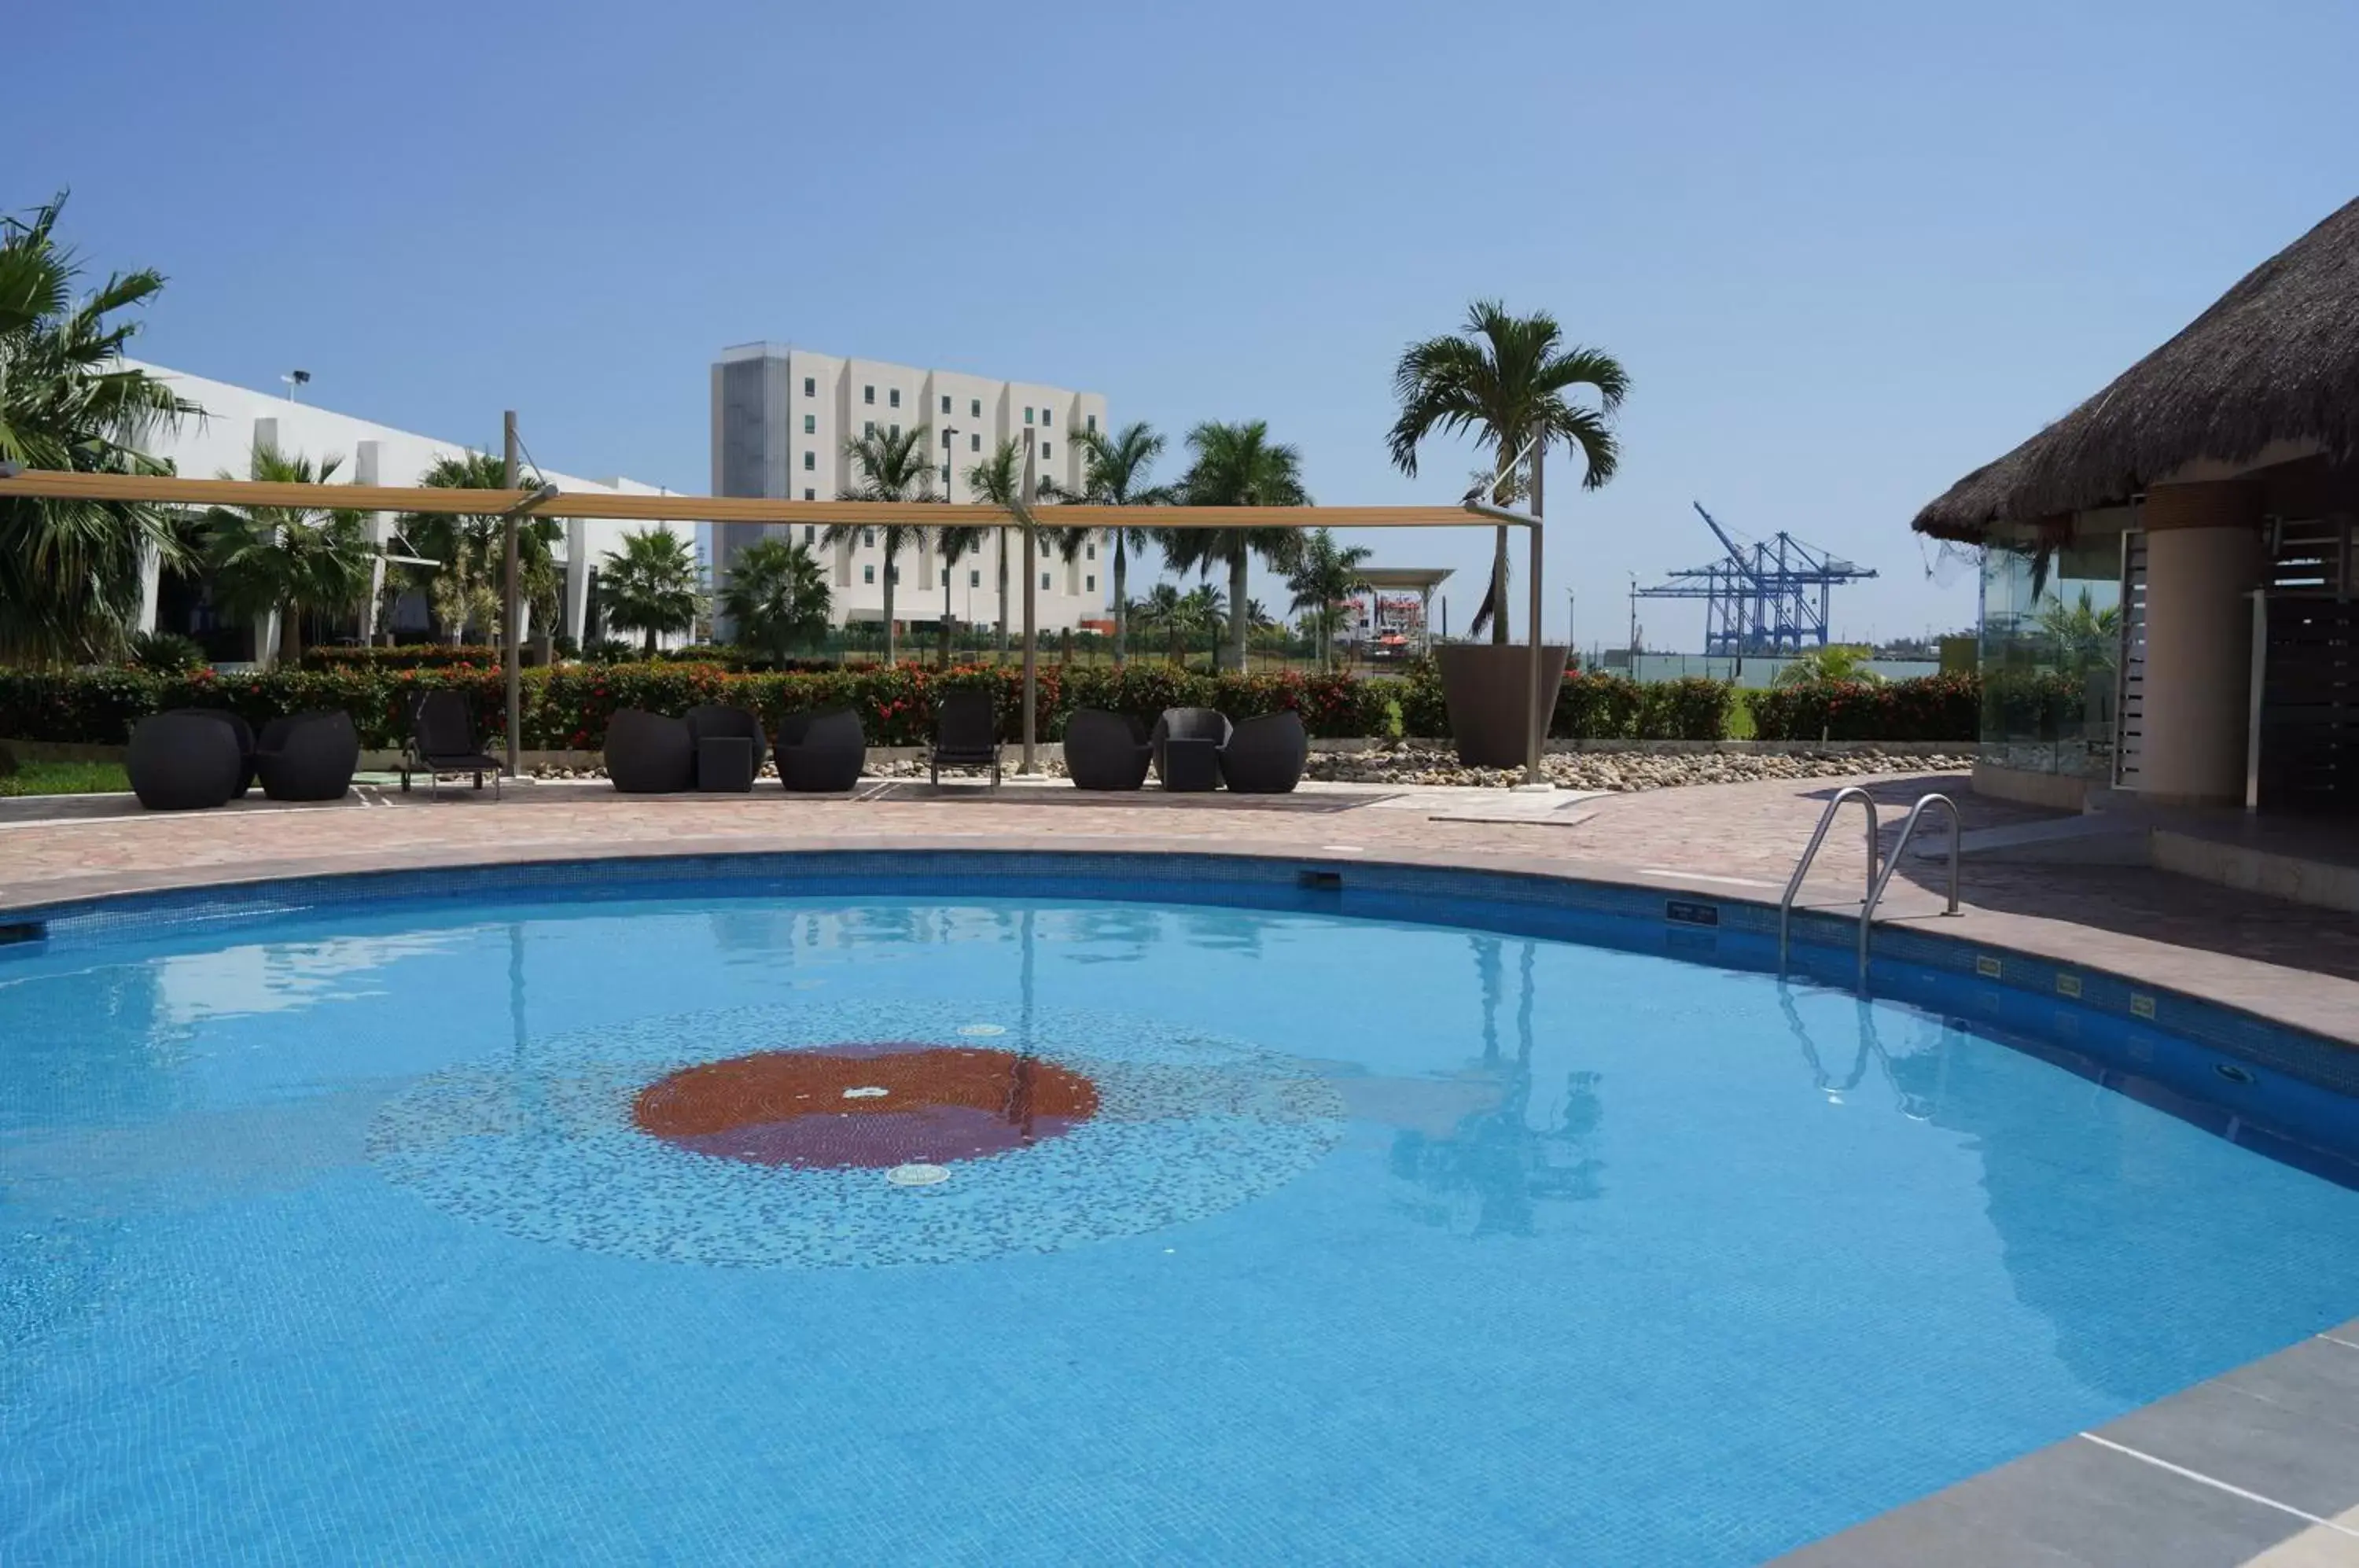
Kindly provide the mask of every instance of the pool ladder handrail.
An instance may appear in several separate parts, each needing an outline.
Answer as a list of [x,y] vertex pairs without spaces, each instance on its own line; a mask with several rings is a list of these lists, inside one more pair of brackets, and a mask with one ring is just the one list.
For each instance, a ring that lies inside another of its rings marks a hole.
[[1962,823],[1957,806],[1948,795],[1930,791],[1915,801],[1880,874],[1871,873],[1871,885],[1862,909],[1857,941],[1858,975],[1864,988],[1868,975],[1873,916],[1927,807],[1938,804],[1948,812],[1951,825],[1946,908],[1940,912],[1947,918],[1961,914],[1959,896],[1960,863]]
[[1780,899],[1778,916],[1778,972],[1782,976],[1787,967],[1789,942],[1790,915],[1807,874],[1844,801],[1856,798],[1865,810],[1867,862],[1863,909],[1875,887],[1878,866],[1879,824],[1875,800],[1864,788],[1846,785],[1833,793],[1795,867]]

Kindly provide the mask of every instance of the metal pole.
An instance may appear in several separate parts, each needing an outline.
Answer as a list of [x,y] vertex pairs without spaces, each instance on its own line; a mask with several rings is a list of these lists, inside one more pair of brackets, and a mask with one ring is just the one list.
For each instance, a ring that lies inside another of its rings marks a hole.
[[[512,779],[518,775],[521,722],[519,565],[520,549],[518,515],[510,507],[504,520],[504,657],[506,723],[506,773]],[[512,491],[519,488],[519,444],[516,411],[504,412],[504,487]]]
[[1037,496],[1037,467],[1038,443],[1027,433],[1020,514],[1024,564],[1022,605],[1024,628],[1020,775],[1032,776],[1036,770],[1037,679],[1037,645],[1034,524],[1032,506]]
[[1530,637],[1527,752],[1524,789],[1547,789],[1541,761],[1548,722],[1552,712],[1554,692],[1544,690],[1544,654],[1542,577],[1542,529],[1544,436],[1536,436],[1530,455],[1530,552],[1527,623]]

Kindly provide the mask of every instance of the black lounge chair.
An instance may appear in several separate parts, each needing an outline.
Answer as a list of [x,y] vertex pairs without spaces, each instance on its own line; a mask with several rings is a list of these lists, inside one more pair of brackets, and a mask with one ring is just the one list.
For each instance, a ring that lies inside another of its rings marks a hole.
[[140,719],[132,728],[125,764],[132,789],[143,808],[159,811],[207,809],[223,806],[240,790],[250,764],[232,728],[217,720],[211,710],[162,713]]
[[481,790],[487,774],[491,778],[496,800],[500,798],[503,763],[484,752],[475,733],[466,700],[461,692],[447,689],[431,689],[419,692],[410,708],[410,731],[400,769],[402,790],[409,791],[413,774],[424,774],[437,797],[441,776],[473,774],[474,789]]
[[1077,789],[1103,791],[1135,791],[1140,789],[1151,765],[1153,749],[1147,726],[1134,715],[1084,707],[1072,713],[1066,726],[1062,749],[1067,771]]
[[[746,709],[712,703],[693,708],[685,715],[697,761],[695,785],[701,791],[749,792],[767,753],[764,732],[759,715]],[[705,761],[707,741],[745,742],[747,747],[723,746],[714,748],[711,765]]]
[[255,749],[255,733],[243,716],[228,709],[210,707],[193,707],[166,711],[171,713],[199,716],[227,725],[234,736],[242,759],[241,777],[232,799],[242,798],[246,794],[255,779],[252,755]]
[[1226,787],[1234,792],[1291,793],[1302,778],[1308,756],[1308,735],[1298,713],[1287,709],[1249,719],[1236,724],[1220,753],[1220,769]]
[[864,763],[865,738],[858,714],[850,708],[788,714],[780,721],[776,754],[781,783],[786,791],[842,794],[857,786]]
[[1165,710],[1155,725],[1151,740],[1156,775],[1166,790],[1180,792],[1209,791],[1217,789],[1220,779],[1219,753],[1228,741],[1233,728],[1227,717],[1212,708],[1191,707]]
[[339,709],[274,718],[266,724],[257,740],[254,756],[255,770],[267,798],[284,801],[323,801],[340,799],[348,792],[358,764],[360,749],[356,730],[349,714]]
[[609,778],[617,792],[662,794],[689,791],[694,784],[694,746],[685,721],[638,710],[617,710],[610,719],[603,746],[603,761]]
[[936,701],[936,733],[929,755],[929,782],[938,788],[943,766],[988,768],[990,789],[995,789],[1001,782],[1001,754],[995,702],[991,691],[978,689],[962,689],[944,692]]

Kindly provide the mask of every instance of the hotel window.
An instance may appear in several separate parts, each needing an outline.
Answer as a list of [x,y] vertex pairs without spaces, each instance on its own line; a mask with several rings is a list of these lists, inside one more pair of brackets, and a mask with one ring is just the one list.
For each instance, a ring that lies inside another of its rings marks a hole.
[[891,426],[891,437],[897,440],[902,435],[902,426],[897,422]]
[[815,452],[806,450],[802,455],[802,467],[807,472],[815,470]]
[[1049,460],[1052,454],[1052,446],[1050,442],[1044,441],[1041,444],[1040,456],[1043,461]]
[[872,420],[864,420],[864,437],[873,437],[875,432],[875,423]]
[[1087,416],[1087,428],[1090,432],[1094,433],[1098,428],[1097,417],[1093,414]]
[[943,430],[941,444],[946,451],[952,447],[953,438],[953,431],[947,430]]
[[806,434],[816,434],[816,423],[815,415],[808,413],[803,418],[803,430]]
[[951,398],[947,395],[943,395],[940,399],[941,415],[949,415],[951,411]]
[[1044,428],[1052,425],[1052,409],[1043,408],[1041,414],[1041,424]]
[[873,528],[863,529],[863,548],[875,548],[876,541],[875,533]]
[[1035,422],[1035,408],[1027,405],[1024,410],[1024,423],[1028,426]]
[[899,389],[891,389],[888,394],[889,406],[896,408],[899,408],[901,404],[901,395]]
[[981,404],[980,399],[971,399],[970,406],[970,418],[981,418]]
[[968,588],[976,588],[981,586],[982,581],[982,574],[979,570],[970,569]]
[[1038,540],[1039,556],[1044,559],[1048,558],[1050,552],[1050,543],[1046,538]]
[[1093,574],[1085,576],[1085,592],[1095,593],[1095,579]]
[[1094,543],[1085,544],[1085,559],[1093,561],[1096,558],[1096,551]]
[[872,564],[867,564],[863,567],[863,578],[864,583],[873,584],[875,581],[875,567]]
[[980,433],[972,433],[970,439],[970,452],[979,452],[981,449]]
[[808,397],[816,397],[816,383],[814,377],[805,377],[803,384],[803,395]]
[[[803,492],[803,499],[807,502],[815,500],[815,491],[810,487],[806,487]],[[812,531],[811,527],[806,526],[806,543],[810,543],[810,537]]]
[[940,469],[940,479],[946,489],[946,493],[951,480],[951,466],[946,463]]
[[[815,525],[807,524],[804,528],[803,546],[808,547],[814,545],[816,533]],[[811,492],[806,489],[805,500],[812,499]]]
[[874,405],[875,399],[875,389],[873,385],[866,385],[864,388],[864,402],[868,405]]
[[1051,589],[1051,573],[1045,572],[1040,574],[1040,581],[1039,585],[1041,590],[1048,591]]

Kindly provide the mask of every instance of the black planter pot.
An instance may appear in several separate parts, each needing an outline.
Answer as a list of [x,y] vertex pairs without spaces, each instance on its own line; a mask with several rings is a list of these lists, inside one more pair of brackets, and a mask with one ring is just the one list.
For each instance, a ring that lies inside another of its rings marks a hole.
[[[1532,712],[1530,645],[1440,644],[1434,648],[1452,735],[1461,762],[1470,767],[1515,768],[1525,763],[1529,717]],[[1543,644],[1541,649],[1541,681],[1553,706],[1553,694],[1561,683],[1567,661],[1566,647]]]

